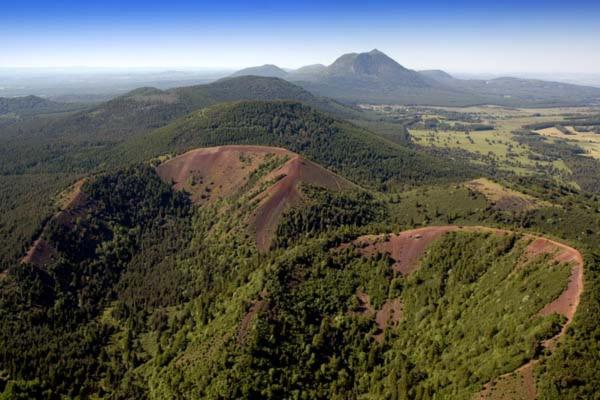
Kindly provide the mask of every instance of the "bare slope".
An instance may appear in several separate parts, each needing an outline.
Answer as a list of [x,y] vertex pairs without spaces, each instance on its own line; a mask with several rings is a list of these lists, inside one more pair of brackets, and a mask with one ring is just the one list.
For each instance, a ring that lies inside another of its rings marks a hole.
[[335,190],[350,188],[353,184],[318,165],[290,151],[278,147],[230,145],[193,150],[167,161],[157,167],[157,172],[163,181],[173,184],[174,188],[189,192],[193,201],[198,204],[236,197],[241,197],[255,205],[248,217],[248,224],[255,237],[258,248],[264,251],[269,249],[276,228],[282,215],[289,207],[301,203],[303,195],[299,187],[304,184]]
[[492,203],[492,208],[497,210],[508,211],[522,211],[531,210],[543,207],[549,207],[553,204],[505,187],[486,178],[479,178],[465,183],[466,187],[485,196],[488,201]]

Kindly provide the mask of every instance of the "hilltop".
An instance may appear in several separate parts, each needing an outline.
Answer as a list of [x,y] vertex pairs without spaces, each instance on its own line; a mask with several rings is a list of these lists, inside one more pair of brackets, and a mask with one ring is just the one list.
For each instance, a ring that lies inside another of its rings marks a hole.
[[236,72],[231,77],[242,76],[257,76],[268,77],[287,78],[289,74],[284,70],[274,65],[270,64],[266,64],[266,65],[255,67],[246,68]]
[[119,159],[136,160],[150,159],[169,152],[180,153],[194,148],[238,144],[284,147],[324,166],[355,182],[373,187],[384,186],[410,185],[420,181],[442,181],[471,175],[473,169],[457,162],[443,161],[389,141],[365,129],[327,115],[301,103],[284,101],[276,102],[244,102],[224,103],[197,111],[147,135],[126,142],[118,148],[115,156]]
[[185,190],[196,204],[243,197],[243,202],[254,204],[248,218],[248,225],[254,236],[259,249],[263,251],[269,250],[282,215],[292,207],[300,205],[303,201],[302,184],[336,191],[355,187],[352,183],[338,176],[290,151],[281,148],[262,146],[237,146],[233,145],[192,150],[160,164],[156,171],[163,181],[171,183],[176,190]]
[[222,102],[242,100],[292,100],[301,101],[325,111],[353,114],[357,112],[327,99],[320,98],[293,84],[281,79],[255,76],[243,76],[224,79],[208,84],[161,90],[154,88],[141,88],[85,111],[54,122],[46,129],[52,134],[60,133],[64,135],[69,133],[90,136],[111,140],[117,140],[143,133],[166,124],[175,119],[198,109]]
[[69,165],[69,171],[84,171],[92,165],[104,163],[115,146],[134,137],[141,137],[194,111],[224,102],[247,100],[271,101],[276,100],[290,100],[302,102],[324,112],[343,118],[360,118],[362,112],[327,98],[316,96],[296,85],[281,79],[250,76],[227,78],[208,84],[162,90],[149,87],[140,88],[112,100],[75,112],[43,118],[27,118],[12,124],[0,132],[0,139],[4,140],[0,150],[0,172],[5,173],[22,173],[26,171],[63,170],[65,165]]

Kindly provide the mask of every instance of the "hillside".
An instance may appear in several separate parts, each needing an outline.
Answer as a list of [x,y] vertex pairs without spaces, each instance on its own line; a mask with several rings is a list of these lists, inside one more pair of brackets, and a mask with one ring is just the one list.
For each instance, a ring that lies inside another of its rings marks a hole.
[[574,106],[583,105],[598,104],[600,97],[600,92],[599,88],[557,82],[509,77],[504,77],[487,80],[467,79],[457,79],[442,71],[425,71],[421,73],[438,82],[454,89],[481,95],[494,100],[494,104],[510,106],[526,106],[530,107],[539,106],[546,107],[570,105]]
[[423,182],[450,180],[472,175],[472,168],[452,161],[442,161],[388,141],[366,130],[328,116],[300,103],[286,102],[236,102],[207,108],[191,114],[140,139],[134,139],[122,145],[116,155],[118,159],[136,160],[140,161],[171,152],[180,153],[196,147],[205,147],[235,144],[260,145],[282,147],[314,161],[356,183],[381,188],[408,185]]
[[[255,398],[280,399],[306,392],[309,398],[328,399],[352,394],[351,399],[397,393],[410,399],[445,398],[468,399],[523,387],[521,375],[541,397],[553,393],[558,383],[576,377],[587,384],[570,383],[559,389],[564,398],[590,398],[597,363],[594,353],[582,351],[594,344],[598,261],[588,250],[598,241],[597,218],[589,216],[595,199],[558,187],[529,184],[528,194],[485,181],[422,186],[414,190],[386,194],[359,188],[305,157],[284,148],[239,145],[194,149],[176,156],[167,152],[147,163],[91,176],[54,200],[62,209],[42,225],[28,255],[0,275],[0,340],[6,351],[0,355],[0,390],[13,397],[110,396],[118,398]],[[374,185],[386,158],[363,158],[367,170],[348,168],[345,148],[360,157],[344,124],[301,104],[285,102],[240,102],[206,108],[154,133],[148,145],[164,145],[171,150],[209,141],[279,140],[318,157],[315,147],[326,149],[331,161]],[[127,149],[145,158],[146,149],[130,141]],[[367,147],[368,153],[382,154],[378,147]],[[377,143],[373,137],[359,146]]]
[[222,102],[244,100],[291,100],[303,102],[325,112],[344,118],[360,118],[363,112],[342,105],[332,100],[315,96],[300,87],[280,79],[247,76],[225,79],[210,84],[177,88],[163,91],[155,88],[139,88],[125,95],[85,110],[67,115],[48,118],[25,119],[0,130],[0,172],[5,174],[47,171],[85,171],[94,165],[103,164],[117,144],[136,136],[141,136],[195,110]]
[[600,400],[600,1],[233,1],[37,1],[5,1],[0,19],[0,400]]
[[63,103],[53,101],[36,96],[26,96],[22,97],[14,97],[8,98],[0,97],[0,119],[6,119],[10,117],[16,118],[23,116],[30,116],[38,114],[47,114],[78,110],[84,108],[84,105]]
[[[235,78],[223,79],[210,84],[176,88],[162,91],[154,88],[145,88],[137,89],[125,95],[102,104],[90,110],[56,121],[47,128],[47,134],[75,135],[83,133],[86,138],[92,136],[96,139],[119,140],[155,129],[194,110],[222,102],[242,100],[292,100],[301,101],[328,112],[344,112],[344,107],[330,100],[318,98],[299,87],[281,79],[252,76],[244,76]],[[356,112],[349,109],[346,111],[351,114]]]
[[[56,255],[44,263],[22,264],[0,279],[2,314],[0,339],[8,345],[0,358],[10,393],[36,398],[46,391],[53,398],[63,395],[111,394],[121,398],[285,398],[302,389],[313,398],[331,398],[355,390],[367,397],[396,391],[411,398],[422,398],[423,394],[468,399],[494,379],[539,356],[544,340],[561,337],[566,318],[570,322],[576,307],[564,307],[553,300],[568,292],[570,271],[581,271],[582,264],[570,264],[574,249],[524,235],[479,228],[446,227],[429,236],[427,229],[382,236],[358,236],[357,225],[350,221],[277,245],[271,252],[259,252],[254,237],[248,236],[258,209],[277,196],[287,177],[336,189],[347,184],[308,162],[291,175],[302,159],[282,149],[234,146],[193,151],[160,164],[157,169],[139,166],[96,177],[74,189],[77,194],[68,198],[84,197],[86,202],[67,202],[66,213],[76,204],[78,219],[51,221],[42,235]],[[297,203],[282,218],[294,220],[316,208],[312,218],[327,218],[328,207],[339,207],[337,214],[362,215],[368,209],[387,207],[366,195],[356,194],[328,190],[328,200],[307,190],[307,206]],[[214,179],[215,198],[199,199],[197,190],[206,191],[207,178]],[[417,246],[406,261],[394,251],[398,246]],[[251,201],[253,186],[264,190],[266,200]],[[383,214],[362,219],[375,230]],[[158,178],[176,181],[174,187],[191,191],[174,191]],[[286,175],[274,184],[262,185],[283,171]],[[386,242],[392,243],[392,251],[387,256]],[[209,175],[193,176],[206,168]],[[232,166],[226,174],[217,167]],[[369,383],[357,384],[366,375]],[[578,299],[581,290],[569,294]]]
[[291,208],[303,203],[302,185],[325,188],[331,190],[341,190],[355,187],[352,183],[303,158],[292,152],[281,148],[260,146],[224,146],[193,150],[160,164],[156,169],[163,182],[172,183],[174,190],[183,190],[190,194],[193,203],[200,204],[227,199],[243,197],[243,201],[254,205],[248,220],[249,229],[253,233],[258,248],[264,252],[270,248],[277,227],[283,214]]

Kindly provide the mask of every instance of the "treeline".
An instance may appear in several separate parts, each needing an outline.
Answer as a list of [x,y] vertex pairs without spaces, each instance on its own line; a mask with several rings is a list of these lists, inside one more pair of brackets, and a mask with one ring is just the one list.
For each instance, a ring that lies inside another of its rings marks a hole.
[[479,131],[483,131],[494,130],[495,128],[492,124],[476,123],[472,123],[468,124],[457,122],[451,123],[441,120],[434,118],[429,119],[425,119],[420,122],[414,123],[410,128],[417,129],[433,130],[444,131],[457,131],[462,132]]
[[527,145],[536,153],[549,160],[563,160],[570,170],[570,178],[578,184],[580,188],[587,192],[596,193],[600,193],[600,161],[590,157],[586,157],[584,150],[580,147],[564,141],[559,140],[551,141],[544,137],[533,132],[524,130],[514,132],[513,137],[521,144]]

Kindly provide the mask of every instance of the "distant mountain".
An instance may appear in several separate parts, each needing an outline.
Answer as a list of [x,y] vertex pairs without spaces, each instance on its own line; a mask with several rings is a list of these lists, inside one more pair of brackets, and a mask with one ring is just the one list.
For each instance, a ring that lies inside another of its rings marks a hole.
[[[395,103],[418,104],[434,104],[441,98],[446,105],[462,105],[466,103],[484,102],[482,98],[473,99],[473,95],[460,93],[401,65],[377,49],[366,53],[351,53],[343,55],[329,66],[307,66],[291,72],[284,78],[296,83],[312,93],[350,103]],[[263,72],[270,73],[264,69]]]
[[314,64],[312,65],[308,65],[289,72],[289,76],[287,79],[298,82],[299,81],[310,81],[318,79],[322,75],[326,72],[327,66],[320,64]]
[[26,96],[22,97],[4,98],[0,97],[0,117],[11,114],[15,116],[32,115],[43,113],[51,113],[67,111],[82,108],[82,106],[74,104],[56,102],[36,96]]
[[503,77],[490,80],[456,80],[454,83],[457,87],[463,90],[475,92],[487,96],[497,96],[507,100],[507,104],[513,100],[517,103],[522,103],[534,105],[556,106],[565,105],[579,105],[596,104],[600,103],[600,88],[563,83],[529,79],[524,79],[508,77]]
[[327,66],[326,66],[322,64],[313,64],[311,65],[307,65],[292,71],[293,74],[298,75],[311,75],[320,74],[324,73],[327,69]]
[[338,80],[348,80],[386,86],[393,85],[399,85],[413,87],[429,87],[430,85],[420,74],[415,71],[407,69],[383,53],[375,49],[367,53],[356,53],[346,54],[340,57],[331,65],[327,69],[324,75],[324,79],[330,82]]
[[309,65],[287,72],[274,65],[266,65],[248,68],[236,72],[231,76],[251,75],[275,77],[293,80],[299,80],[303,78],[316,79],[324,81],[354,80],[365,81],[372,83],[388,84],[392,83],[420,87],[426,87],[430,84],[417,72],[405,68],[379,50],[375,49],[367,53],[351,53],[343,55],[329,66],[319,64]]
[[438,104],[442,102],[446,105],[460,105],[480,102],[484,99],[476,98],[471,94],[461,93],[413,70],[407,69],[380,51],[375,49],[367,53],[352,53],[343,55],[317,76],[298,83],[306,89],[317,94],[334,98],[344,102],[361,103]]
[[600,103],[600,88],[537,80],[513,78],[501,78],[489,80],[469,80],[457,79],[444,71],[438,70],[415,71],[404,67],[381,51],[375,49],[366,53],[354,53],[344,54],[329,66],[317,65],[303,67],[288,73],[275,66],[257,67],[240,71],[236,74],[247,74],[253,71],[269,76],[276,76],[295,82],[312,93],[350,103],[405,104],[456,106],[483,104],[493,104],[507,106],[561,106],[596,104]]
[[454,77],[446,72],[441,70],[421,70],[423,71],[418,71],[419,74],[427,78],[442,82],[455,79],[454,78]]
[[232,74],[231,77],[248,76],[274,77],[279,78],[287,78],[289,74],[284,70],[274,65],[270,64],[265,65],[243,69]]
[[494,100],[495,104],[508,105],[534,105],[549,106],[591,104],[600,101],[600,90],[597,88],[572,84],[531,79],[526,79],[510,77],[503,77],[491,79],[458,79],[441,70],[419,71],[425,77],[458,91],[468,92]]

